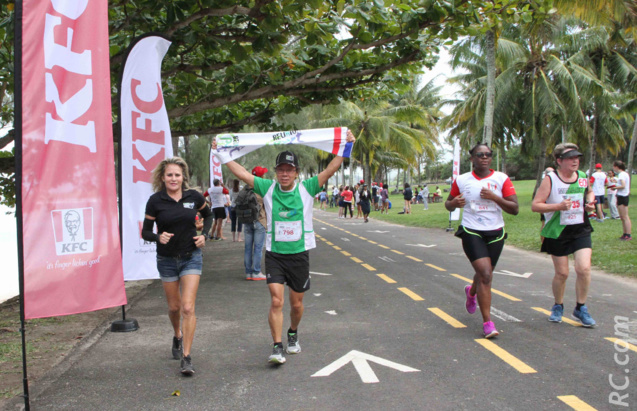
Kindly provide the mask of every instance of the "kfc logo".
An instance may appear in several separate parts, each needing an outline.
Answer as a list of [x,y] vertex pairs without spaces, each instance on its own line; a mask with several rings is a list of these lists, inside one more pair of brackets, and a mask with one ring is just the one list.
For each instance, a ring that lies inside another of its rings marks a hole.
[[53,210],[51,213],[57,255],[66,255],[88,253],[93,252],[93,208],[79,208],[77,209]]

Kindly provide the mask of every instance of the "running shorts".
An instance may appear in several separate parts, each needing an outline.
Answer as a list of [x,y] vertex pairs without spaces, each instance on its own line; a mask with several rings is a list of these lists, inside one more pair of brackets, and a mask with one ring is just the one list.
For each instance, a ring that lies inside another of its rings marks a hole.
[[629,204],[629,196],[623,196],[617,195],[617,206],[628,206]]
[[491,266],[495,267],[498,261],[504,246],[504,241],[507,237],[506,231],[502,228],[497,230],[485,231],[475,230],[466,228],[461,225],[454,235],[462,239],[463,250],[471,263],[478,259],[488,257],[491,261]]
[[586,236],[568,239],[557,239],[545,238],[541,247],[541,252],[545,252],[551,255],[559,257],[570,255],[581,249],[592,248],[592,240],[590,234],[586,235]]
[[298,293],[307,292],[310,288],[309,251],[293,254],[282,254],[266,251],[265,258],[265,269],[268,284],[275,283],[282,284],[286,284],[294,291]]

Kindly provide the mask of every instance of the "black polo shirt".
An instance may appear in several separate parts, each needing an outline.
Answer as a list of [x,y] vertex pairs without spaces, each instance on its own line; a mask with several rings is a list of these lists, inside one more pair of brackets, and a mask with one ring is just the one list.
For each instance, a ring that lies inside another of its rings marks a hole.
[[159,234],[166,232],[175,234],[166,245],[157,242],[157,254],[163,256],[173,256],[182,255],[196,250],[197,248],[193,239],[197,234],[195,223],[195,218],[198,210],[205,203],[205,199],[200,193],[195,190],[188,190],[184,192],[179,202],[177,202],[169,196],[165,190],[153,194],[149,199],[146,206],[145,214],[155,218]]

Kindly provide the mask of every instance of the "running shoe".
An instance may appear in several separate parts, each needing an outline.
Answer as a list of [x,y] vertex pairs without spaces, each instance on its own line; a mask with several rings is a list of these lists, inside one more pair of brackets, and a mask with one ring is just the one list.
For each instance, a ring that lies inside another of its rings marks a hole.
[[491,321],[490,321],[483,324],[484,338],[489,339],[495,337],[499,335],[499,333],[496,329],[493,322]]
[[253,281],[266,280],[267,278],[264,274],[260,273],[256,274],[252,274],[252,279]]
[[562,322],[563,312],[563,306],[559,304],[555,304],[552,308],[551,310],[551,314],[548,320],[551,322],[561,323]]
[[581,322],[583,326],[588,328],[596,326],[596,321],[592,318],[588,312],[587,306],[583,305],[578,311],[577,307],[572,314],[573,317]]
[[246,280],[252,280],[252,274],[246,274]]
[[301,349],[300,344],[298,340],[298,333],[288,333],[288,344],[286,350],[287,354],[297,354],[301,352]]
[[624,241],[628,241],[632,240],[632,236],[630,235],[622,235],[624,236],[620,237],[620,240]]
[[283,364],[287,361],[286,360],[283,354],[283,348],[284,347],[275,345],[273,348],[272,354],[269,357],[268,362],[274,364]]
[[183,354],[183,337],[181,338],[173,337],[172,350],[172,354],[174,359],[178,360],[182,358]]
[[466,300],[465,306],[468,313],[471,314],[475,313],[477,308],[477,300],[476,295],[472,296],[470,294],[471,285],[467,285],[465,288]]
[[184,356],[181,360],[181,373],[184,375],[190,376],[194,375],[195,371],[193,366],[192,364],[192,360],[190,355],[186,356]]

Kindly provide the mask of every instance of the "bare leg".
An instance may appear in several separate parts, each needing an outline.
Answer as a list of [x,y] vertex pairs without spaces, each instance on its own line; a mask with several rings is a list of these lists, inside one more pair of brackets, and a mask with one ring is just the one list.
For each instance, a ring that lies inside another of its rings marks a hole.
[[284,300],[284,285],[282,284],[272,283],[268,285],[271,296],[271,306],[269,312],[268,319],[274,344],[282,342],[281,338],[282,332],[283,316],[282,311]]
[[566,281],[569,275],[568,258],[567,256],[555,257],[557,256],[552,256],[555,271],[555,275],[552,284],[552,288],[555,300],[555,304],[563,304],[563,301],[565,290]]
[[477,295],[478,302],[483,319],[483,322],[487,322],[491,321],[490,312],[492,295],[491,294],[491,288],[493,267],[491,265],[491,259],[488,257],[484,257],[474,261],[471,263],[475,271],[473,282],[470,292],[471,295]]
[[289,295],[291,307],[290,316],[291,320],[291,324],[290,329],[297,330],[302,317],[304,311],[304,307],[303,302],[304,293],[299,293],[289,289]]
[[591,280],[591,263],[592,249],[588,248],[578,250],[574,254],[574,267],[577,275],[576,282],[576,293],[577,303],[585,304],[586,302]]
[[183,342],[184,356],[190,355],[196,327],[195,304],[200,278],[200,275],[185,275],[180,279],[181,287],[182,304],[181,309],[183,317]]

